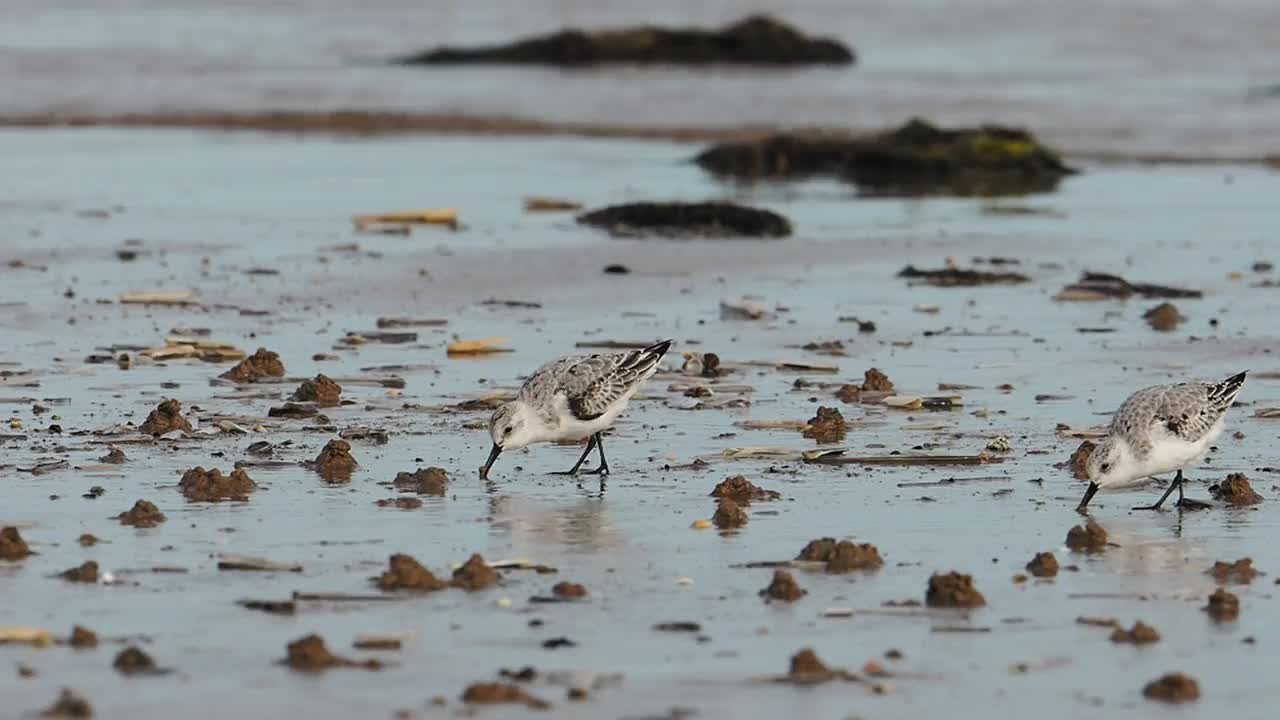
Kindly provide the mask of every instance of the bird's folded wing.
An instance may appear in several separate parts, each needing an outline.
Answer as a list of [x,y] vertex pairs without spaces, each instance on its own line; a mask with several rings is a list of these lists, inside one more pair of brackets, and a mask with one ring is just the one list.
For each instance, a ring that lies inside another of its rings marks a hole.
[[649,376],[655,367],[658,359],[640,351],[603,355],[594,355],[570,360],[556,370],[557,390],[565,395],[571,412],[580,420],[590,420],[600,417],[616,402]]

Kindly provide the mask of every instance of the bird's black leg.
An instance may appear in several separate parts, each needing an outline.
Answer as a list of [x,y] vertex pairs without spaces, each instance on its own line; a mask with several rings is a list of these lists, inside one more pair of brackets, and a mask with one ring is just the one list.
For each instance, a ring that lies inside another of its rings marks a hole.
[[1161,509],[1162,505],[1176,488],[1179,492],[1180,497],[1179,506],[1182,502],[1182,491],[1183,473],[1179,469],[1173,481],[1159,500],[1154,505],[1137,507],[1131,508],[1135,510],[1157,510]]
[[603,447],[602,435],[599,433],[593,436],[593,440],[599,453],[600,462],[598,467],[594,470],[586,471],[587,474],[595,474],[603,476],[609,474],[609,470]]
[[598,435],[592,435],[583,453],[569,471],[559,471],[551,473],[553,475],[567,475],[572,476],[577,474],[580,467],[595,447],[598,441]]

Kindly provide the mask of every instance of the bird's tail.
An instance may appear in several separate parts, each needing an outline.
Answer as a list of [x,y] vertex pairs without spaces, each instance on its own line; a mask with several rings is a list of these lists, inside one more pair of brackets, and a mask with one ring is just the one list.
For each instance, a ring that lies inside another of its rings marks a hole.
[[1209,387],[1208,398],[1215,406],[1225,410],[1231,406],[1242,389],[1248,371],[1244,371],[1219,383],[1213,384]]
[[648,355],[653,357],[655,361],[660,360],[666,353],[669,349],[673,341],[669,339],[664,341],[653,344],[641,350],[641,355]]

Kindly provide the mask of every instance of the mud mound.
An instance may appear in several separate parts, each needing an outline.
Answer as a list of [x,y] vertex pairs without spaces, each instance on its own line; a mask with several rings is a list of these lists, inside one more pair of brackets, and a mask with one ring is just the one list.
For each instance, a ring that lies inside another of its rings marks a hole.
[[278,354],[263,348],[258,348],[254,354],[245,358],[232,368],[224,373],[220,377],[238,383],[252,383],[264,378],[283,378],[286,372],[284,365]]
[[136,646],[130,646],[120,652],[113,661],[113,667],[121,673],[126,675],[153,674],[159,671],[152,658]]
[[785,65],[820,64],[848,65],[855,61],[854,52],[837,40],[807,36],[788,24],[764,15],[754,15],[717,30],[644,26],[594,31],[567,29],[506,44],[468,48],[441,47],[399,59],[401,64],[451,64],[474,63],[535,64],[565,66],[578,66],[614,63],[698,65],[713,64]]
[[249,493],[257,489],[257,485],[243,469],[234,469],[229,476],[225,476],[217,469],[206,470],[201,467],[196,467],[185,472],[179,483],[179,489],[189,501],[214,502],[225,500],[247,501]]
[[128,460],[124,452],[118,448],[112,447],[107,454],[99,458],[99,462],[106,464],[123,464]]
[[1059,571],[1059,565],[1053,553],[1049,552],[1040,552],[1026,566],[1026,570],[1036,577],[1045,578],[1055,577]]
[[1253,567],[1251,558],[1243,558],[1234,562],[1216,561],[1209,572],[1219,584],[1248,584],[1261,574]]
[[474,554],[460,567],[453,572],[451,585],[472,592],[482,590],[496,584],[500,578],[495,570],[487,564],[479,554]]
[[847,433],[848,426],[839,409],[820,406],[814,417],[809,420],[803,432],[804,437],[814,439],[818,444],[837,443],[844,439]]
[[188,433],[193,431],[192,426],[181,414],[181,405],[178,400],[170,399],[161,402],[149,415],[140,427],[140,431],[157,437],[176,430]]
[[351,476],[358,464],[354,457],[350,454],[351,447],[348,442],[338,439],[333,439],[328,442],[320,452],[313,463],[313,469],[324,479],[330,482],[345,482],[350,480]]
[[846,540],[837,541],[833,538],[823,538],[809,541],[795,560],[826,563],[825,571],[833,574],[861,570],[876,570],[884,564],[877,547],[868,543],[857,544]]
[[807,591],[801,588],[789,571],[782,569],[776,569],[771,583],[758,593],[767,600],[777,600],[787,602],[794,602],[806,595]]
[[757,142],[718,144],[700,154],[695,161],[714,174],[741,177],[801,177],[822,174],[846,178],[868,194],[914,196],[928,195],[983,196],[1020,195],[1054,190],[1061,179],[1077,172],[1065,164],[1056,152],[1044,146],[1027,130],[995,126],[943,130],[917,117],[898,129],[865,138],[804,137],[780,134]]
[[1088,519],[1084,526],[1075,526],[1070,529],[1066,538],[1066,544],[1069,549],[1076,552],[1093,553],[1103,552],[1107,545],[1108,535],[1104,528],[1092,519]]
[[438,578],[415,559],[407,554],[395,554],[390,557],[388,570],[384,571],[381,576],[376,579],[377,586],[384,591],[403,590],[409,590],[419,592],[430,592],[445,589],[450,584]]
[[69,645],[75,648],[82,649],[94,648],[98,646],[99,642],[97,635],[91,630],[80,625],[74,625],[70,637],[68,641]]
[[93,710],[89,701],[68,689],[63,689],[59,697],[52,706],[40,712],[39,716],[45,718],[54,718],[70,720],[88,719],[93,717]]
[[1261,503],[1264,498],[1254,491],[1246,475],[1242,473],[1230,473],[1224,481],[1211,485],[1209,491],[1214,498],[1229,505],[1240,506],[1247,506]]
[[893,392],[894,385],[887,375],[877,368],[872,367],[864,372],[864,380],[860,389],[865,392]]
[[9,526],[0,530],[0,560],[16,561],[33,554],[16,527]]
[[961,608],[971,608],[985,606],[986,602],[984,597],[974,586],[972,576],[953,572],[945,574],[935,574],[930,577],[926,597],[926,604],[930,607]]
[[339,405],[342,389],[340,385],[323,374],[318,374],[314,379],[304,380],[294,392],[289,399],[296,402],[309,402],[314,403],[319,407],[333,407]]
[[681,202],[641,202],[610,206],[582,214],[577,217],[578,223],[605,229],[614,235],[623,237],[652,236],[676,238],[786,237],[792,233],[791,223],[787,218],[771,211],[724,202],[685,203]]
[[1186,319],[1173,304],[1165,302],[1147,310],[1143,316],[1152,329],[1163,332],[1174,331],[1180,323]]
[[730,529],[744,526],[748,521],[748,515],[736,502],[727,498],[721,498],[718,502],[717,509],[711,520],[719,529]]
[[99,569],[98,564],[94,561],[88,561],[77,567],[71,568],[60,573],[60,577],[70,582],[87,583],[97,583],[99,578]]
[[1113,631],[1110,637],[1111,642],[1120,644],[1125,643],[1137,645],[1153,644],[1160,640],[1160,635],[1154,628],[1140,621],[1136,621],[1132,628],[1128,630],[1117,628]]
[[781,499],[780,493],[771,490],[767,490],[753,484],[742,475],[728,478],[717,485],[710,494],[711,497],[730,499],[739,504],[748,504],[754,501],[769,501]]
[[440,496],[447,493],[449,479],[447,473],[443,468],[435,467],[431,467],[424,469],[418,469],[415,473],[399,472],[393,482],[395,487],[402,490],[410,490],[419,494],[435,495]]
[[552,707],[547,702],[532,696],[518,686],[510,683],[484,682],[472,684],[465,689],[461,697],[462,702],[470,704],[523,704],[532,709],[542,710]]
[[130,510],[117,516],[122,524],[129,525],[140,528],[150,528],[158,525],[166,520],[166,516],[151,502],[144,500],[138,500]]
[[352,667],[375,670],[382,668],[382,663],[375,660],[357,662],[334,655],[328,650],[323,638],[315,634],[311,634],[287,644],[287,656],[283,662],[292,669],[305,672],[317,672],[340,667]]
[[1148,699],[1171,703],[1179,703],[1197,700],[1201,696],[1197,681],[1192,677],[1179,673],[1169,673],[1145,685],[1142,693]]
[[1227,622],[1236,620],[1240,613],[1240,605],[1238,597],[1222,588],[1218,588],[1208,599],[1207,605],[1203,608],[1215,622]]
[[552,588],[552,592],[553,596],[563,599],[580,599],[587,596],[587,589],[581,584],[566,581],[562,581],[555,584]]

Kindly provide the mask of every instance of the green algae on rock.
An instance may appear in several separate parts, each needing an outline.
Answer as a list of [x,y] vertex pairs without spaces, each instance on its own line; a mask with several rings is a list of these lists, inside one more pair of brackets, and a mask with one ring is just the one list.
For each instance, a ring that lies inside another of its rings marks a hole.
[[947,195],[954,196],[1012,196],[1053,191],[1061,179],[1075,173],[1056,152],[1043,145],[1027,130],[992,125],[957,129],[942,129],[916,117],[897,129],[867,137],[776,135],[755,142],[718,144],[698,155],[695,162],[714,174],[737,177],[803,177],[815,175],[831,175],[847,179],[868,195],[901,196]]

